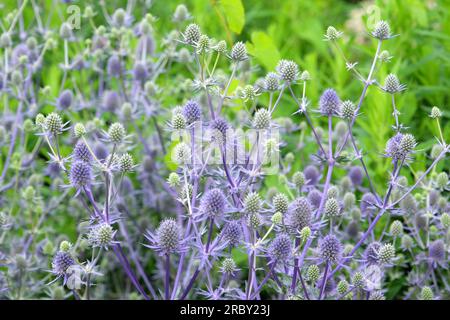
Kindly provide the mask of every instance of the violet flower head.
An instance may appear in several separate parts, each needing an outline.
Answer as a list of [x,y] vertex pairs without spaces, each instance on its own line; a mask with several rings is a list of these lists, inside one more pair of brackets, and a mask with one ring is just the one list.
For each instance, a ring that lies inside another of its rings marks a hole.
[[107,66],[108,74],[109,75],[113,77],[118,77],[121,75],[122,71],[121,63],[120,58],[116,55],[112,55],[108,60]]
[[92,179],[92,168],[90,164],[83,161],[74,161],[72,164],[69,174],[69,179],[71,183],[72,186],[78,189],[85,187],[89,187],[91,183]]
[[292,252],[292,242],[289,236],[288,235],[283,233],[284,234],[279,234],[271,243],[268,250],[269,257],[272,259],[272,262],[283,262],[291,256]]
[[144,245],[156,251],[161,255],[165,255],[173,253],[179,253],[183,251],[183,242],[181,238],[181,232],[179,227],[177,223],[174,219],[169,218],[162,221],[159,226],[155,234],[149,231],[144,235],[150,243],[149,245]]
[[67,89],[63,91],[62,91],[57,101],[57,105],[59,109],[64,110],[68,109],[72,104],[73,102],[73,94],[71,90]]
[[318,170],[315,166],[311,165],[308,165],[304,170],[303,172],[307,182],[307,185],[316,185],[319,179],[320,175],[319,171]]
[[319,190],[315,189],[312,189],[308,194],[308,199],[311,205],[315,208],[319,208],[322,196],[322,194]]
[[446,250],[445,249],[445,245],[443,241],[439,239],[432,242],[429,247],[429,255],[430,259],[434,262],[440,262],[444,260],[445,258],[445,254]]
[[91,163],[92,159],[92,156],[88,148],[84,142],[85,141],[79,140],[75,146],[73,152],[73,157],[74,161],[82,161],[87,163]]
[[308,200],[304,197],[300,197],[293,201],[288,207],[287,224],[294,229],[298,231],[302,230],[305,227],[309,226],[311,218],[312,210],[311,205]]
[[382,246],[380,242],[373,242],[369,244],[364,252],[364,259],[368,265],[378,265],[380,262],[379,253],[381,246]]
[[184,106],[182,111],[185,119],[186,119],[188,125],[200,120],[201,116],[201,110],[200,106],[197,101],[193,100],[189,100]]
[[242,224],[237,221],[232,221],[228,223],[227,223],[224,228],[222,232],[223,232],[223,236],[224,240],[228,243],[229,246],[233,247],[238,246],[241,240],[242,236]]
[[360,167],[356,166],[352,166],[354,167],[351,167],[348,174],[353,184],[353,185],[358,186],[362,184],[363,176],[363,171]]
[[321,96],[319,105],[320,107],[320,112],[324,115],[330,116],[339,114],[341,102],[335,90],[331,89],[326,89]]
[[335,235],[330,234],[326,236],[320,241],[320,256],[326,261],[331,263],[335,263],[338,262],[341,256],[342,252],[342,246],[339,240]]
[[58,251],[53,258],[52,263],[52,272],[56,275],[60,277],[65,277],[67,274],[68,269],[72,266],[76,264],[70,253],[63,251]]
[[211,218],[217,218],[223,215],[226,205],[226,201],[222,191],[216,188],[208,191],[201,199],[200,210],[201,213]]

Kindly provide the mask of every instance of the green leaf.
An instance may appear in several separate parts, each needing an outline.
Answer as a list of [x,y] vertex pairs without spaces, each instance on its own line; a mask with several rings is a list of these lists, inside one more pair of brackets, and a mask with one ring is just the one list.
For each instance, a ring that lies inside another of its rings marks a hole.
[[254,56],[267,70],[273,70],[276,66],[280,59],[280,54],[278,50],[271,37],[264,32],[260,31],[252,32],[251,39],[252,43],[247,44],[247,48],[250,54]]
[[245,13],[243,5],[241,0],[221,0],[221,6],[226,18],[229,27],[231,31],[235,33],[240,34],[244,26],[245,22]]

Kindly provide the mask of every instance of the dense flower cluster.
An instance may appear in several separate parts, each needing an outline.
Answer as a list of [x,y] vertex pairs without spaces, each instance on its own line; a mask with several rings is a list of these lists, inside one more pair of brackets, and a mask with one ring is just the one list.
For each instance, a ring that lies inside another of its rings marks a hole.
[[[255,64],[245,41],[231,44],[204,33],[191,17],[187,6],[179,5],[173,15],[174,31],[165,36],[157,35],[156,18],[149,13],[137,19],[130,8],[116,10],[105,17],[105,25],[96,25],[94,8],[87,5],[82,18],[93,28],[79,33],[66,21],[56,30],[39,30],[22,34],[14,24],[3,30],[0,41],[4,62],[0,65],[1,95],[10,105],[4,106],[0,129],[2,165],[0,184],[0,260],[6,262],[0,273],[0,298],[41,298],[47,291],[51,296],[81,299],[122,298],[165,299],[358,299],[381,300],[392,298],[432,300],[450,298],[448,269],[450,237],[449,177],[442,165],[450,150],[440,127],[445,112],[434,106],[426,120],[437,129],[436,143],[420,161],[428,164],[422,172],[412,172],[410,164],[423,151],[410,128],[402,125],[395,98],[407,88],[394,73],[381,80],[378,65],[392,59],[380,47],[394,36],[387,21],[379,21],[369,33],[379,45],[366,78],[355,65],[348,69],[363,81],[363,95],[346,98],[333,88],[322,88],[317,100],[308,97],[312,75],[295,61],[283,59],[265,74]],[[381,182],[375,181],[355,133],[365,109],[370,107],[365,99],[368,86],[377,86],[392,102],[392,128],[383,123],[391,137],[378,152],[389,170]],[[60,83],[41,88],[46,51],[61,47]],[[343,32],[329,26],[324,40],[339,47]],[[396,297],[389,296],[389,283],[401,274],[405,280]],[[284,103],[290,103],[298,110],[289,119],[276,116]],[[290,136],[300,131],[301,143],[292,147]],[[55,280],[46,285],[40,273]],[[242,137],[248,128],[250,143]],[[11,14],[21,18],[21,9]],[[24,294],[23,286],[33,288]],[[171,76],[177,85],[168,84]]]

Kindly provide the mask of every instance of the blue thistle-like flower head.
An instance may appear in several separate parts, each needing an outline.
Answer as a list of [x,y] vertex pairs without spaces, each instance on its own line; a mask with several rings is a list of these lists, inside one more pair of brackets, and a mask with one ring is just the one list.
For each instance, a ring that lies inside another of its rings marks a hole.
[[289,236],[288,235],[283,233],[284,234],[279,234],[271,243],[268,250],[269,257],[274,261],[282,262],[285,261],[291,256],[292,252],[292,242]]
[[216,188],[211,190],[210,190],[202,197],[200,205],[200,212],[211,218],[216,218],[222,216],[225,210],[226,205],[226,201],[222,191]]
[[92,168],[90,164],[83,161],[74,161],[72,164],[69,174],[69,179],[71,183],[72,186],[78,189],[82,188],[83,187],[87,187],[91,184],[92,178]]
[[360,167],[356,166],[354,166],[350,168],[348,175],[350,178],[353,184],[354,185],[358,186],[362,184],[363,176],[363,171]]
[[342,246],[338,238],[331,234],[326,236],[321,240],[320,245],[320,256],[325,260],[331,263],[334,263],[338,262],[341,256],[342,250]]
[[151,244],[146,246],[157,251],[159,254],[164,255],[174,253],[180,253],[185,249],[182,241],[180,228],[175,220],[170,218],[162,221],[154,234],[149,231],[144,235]]
[[290,204],[288,208],[287,220],[287,224],[294,229],[298,231],[302,230],[305,227],[309,226],[311,218],[312,210],[310,202],[304,197],[299,197]]
[[53,258],[52,263],[52,272],[56,275],[65,277],[67,274],[68,269],[72,266],[76,264],[70,253],[63,251],[58,251]]
[[200,106],[197,101],[193,100],[189,100],[184,106],[182,112],[188,124],[191,124],[201,119],[201,110]]
[[364,258],[366,262],[370,265],[376,265],[380,263],[379,251],[382,246],[383,245],[379,242],[371,242],[367,247],[364,253]]
[[122,72],[122,68],[120,58],[117,56],[119,55],[112,55],[108,60],[107,65],[108,75],[112,76],[113,77],[118,77],[120,76]]
[[85,141],[79,140],[81,141],[78,141],[74,148],[73,153],[73,157],[74,161],[82,161],[87,163],[91,163],[92,159],[92,156],[88,148],[84,142]]
[[330,116],[331,115],[335,115],[340,113],[340,110],[341,102],[335,90],[333,89],[326,89],[323,93],[320,98],[320,112],[324,115]]
[[63,91],[62,91],[59,97],[58,96],[57,104],[58,108],[64,110],[68,109],[72,104],[73,100],[73,94],[71,90],[67,89]]
[[224,228],[222,232],[223,232],[223,236],[224,240],[228,243],[229,246],[233,247],[237,246],[240,243],[242,235],[242,228],[241,224],[237,221],[232,221],[228,223],[227,223]]
[[304,170],[303,172],[305,179],[306,177],[307,185],[316,185],[319,179],[320,175],[319,171],[318,170],[315,166],[311,165],[308,165]]
[[432,242],[429,247],[429,256],[432,261],[436,262],[440,262],[444,260],[445,258],[445,254],[446,250],[445,249],[445,245],[443,241],[439,239]]

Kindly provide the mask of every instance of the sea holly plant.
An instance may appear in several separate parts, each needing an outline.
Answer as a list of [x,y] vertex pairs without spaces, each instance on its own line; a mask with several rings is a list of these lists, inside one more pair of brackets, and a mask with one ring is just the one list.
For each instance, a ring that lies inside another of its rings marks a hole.
[[[328,26],[324,38],[341,55],[354,79],[361,84],[361,95],[344,97],[334,88],[322,88],[318,101],[310,98],[314,76],[307,71],[308,67],[284,58],[265,75],[256,67],[244,41],[232,43],[205,34],[184,5],[179,5],[172,16],[173,32],[160,36],[154,15],[133,16],[133,4],[110,13],[103,1],[98,12],[87,5],[82,16],[89,27],[82,34],[63,21],[56,31],[43,25],[41,13],[32,1],[38,27],[23,31],[23,6],[12,14],[0,38],[2,53],[1,76],[2,116],[0,128],[2,163],[0,182],[0,294],[1,298],[106,299],[293,299],[316,300],[448,299],[450,295],[448,263],[450,232],[448,172],[439,169],[449,154],[450,147],[441,127],[446,111],[434,105],[425,119],[438,132],[423,172],[414,172],[411,165],[422,151],[412,129],[404,124],[397,104],[406,87],[394,73],[380,80],[379,66],[394,58],[382,46],[396,37],[387,21],[379,21],[368,33],[377,46],[368,64],[367,71],[347,58],[340,46],[344,32]],[[389,96],[393,127],[384,149],[379,151],[381,161],[390,161],[382,193],[366,163],[365,147],[358,139],[357,128],[364,110],[372,108],[367,99],[369,86]],[[61,47],[60,73],[55,84],[43,81],[46,53]],[[297,109],[289,118],[275,116],[288,103]],[[291,147],[288,137],[299,136],[300,144]],[[98,24],[96,16],[102,16],[105,24]],[[392,288],[395,279],[401,287]]]

